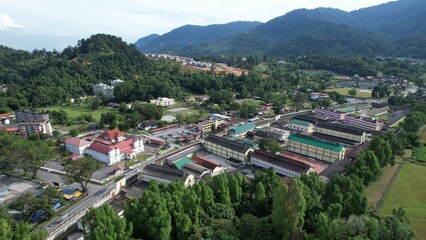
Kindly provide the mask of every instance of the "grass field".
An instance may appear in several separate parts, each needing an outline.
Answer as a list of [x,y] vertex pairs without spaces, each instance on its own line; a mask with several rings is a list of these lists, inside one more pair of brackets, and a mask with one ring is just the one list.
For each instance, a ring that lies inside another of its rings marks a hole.
[[366,189],[366,195],[369,202],[374,208],[376,208],[385,191],[387,187],[390,183],[393,177],[396,173],[399,166],[399,164],[395,164],[393,167],[389,166],[384,168],[382,176],[375,182],[369,185]]
[[85,107],[77,106],[57,106],[53,107],[48,107],[42,108],[42,110],[57,111],[62,110],[66,112],[70,118],[76,118],[84,114],[91,114],[96,121],[100,121],[99,120],[102,113],[117,111],[116,110],[109,108],[101,108],[94,110]]
[[426,188],[423,186],[426,181],[426,167],[420,165],[407,163],[403,165],[397,175],[389,189],[381,207],[379,210],[379,214],[384,215],[388,215],[392,214],[392,210],[399,207],[404,207],[407,214],[410,218],[412,226],[416,234],[416,239],[426,240],[426,202],[425,204],[426,196]]
[[[342,95],[347,96],[351,96],[348,93],[348,91],[352,88],[337,88],[333,89],[330,89],[325,91],[330,92],[335,91]],[[371,98],[371,92],[361,91],[360,89],[356,89],[357,91],[357,95],[356,93],[355,97],[362,98]]]

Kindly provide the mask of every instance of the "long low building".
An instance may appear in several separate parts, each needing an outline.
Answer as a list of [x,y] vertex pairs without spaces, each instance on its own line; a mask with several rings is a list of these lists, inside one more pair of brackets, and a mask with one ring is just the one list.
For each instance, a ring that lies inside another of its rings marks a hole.
[[320,139],[308,136],[302,135],[294,134],[289,137],[287,145],[287,150],[298,153],[325,161],[329,162],[333,162],[337,160],[343,160],[345,157],[345,148],[342,144],[329,142],[324,141]]
[[256,150],[250,153],[250,163],[257,166],[264,168],[272,168],[279,174],[290,177],[299,177],[303,174],[309,174],[315,171],[309,164],[291,159],[284,156],[272,153],[267,152],[262,150]]
[[348,126],[345,126],[338,123],[322,122],[318,122],[315,126],[314,130],[319,133],[329,135],[340,138],[352,140],[360,143],[364,142],[366,138],[366,134],[364,130]]
[[221,137],[213,135],[209,135],[206,139],[204,143],[204,148],[208,151],[228,159],[233,159],[245,163],[248,159],[248,155],[253,149],[244,144]]
[[381,131],[384,126],[384,124],[377,120],[375,120],[363,117],[353,116],[345,116],[344,123],[348,126],[354,127],[368,131]]
[[195,179],[194,176],[183,171],[172,167],[166,166],[162,166],[154,164],[150,164],[148,165],[147,165],[141,170],[140,175],[142,181],[150,182],[151,181],[156,181],[162,183],[169,183],[173,181],[178,180],[183,182],[185,186],[191,186],[195,183]]

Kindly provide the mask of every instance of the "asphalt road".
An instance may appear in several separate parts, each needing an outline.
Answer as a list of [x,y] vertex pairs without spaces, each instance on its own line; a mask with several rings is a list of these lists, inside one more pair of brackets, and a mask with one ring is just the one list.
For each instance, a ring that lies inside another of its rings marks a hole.
[[[60,231],[62,227],[70,223],[70,221],[73,221],[75,216],[84,211],[90,207],[98,200],[105,196],[106,192],[107,193],[115,187],[115,182],[112,182],[102,186],[93,185],[89,185],[90,194],[82,200],[77,203],[68,209],[60,216],[55,217],[46,223],[44,227],[48,232],[50,237],[57,231],[64,232]],[[153,163],[157,160],[179,151],[184,148],[188,148],[196,144],[191,144],[191,145],[183,147],[177,150],[170,152],[164,154],[156,157],[151,160],[144,162],[139,166],[135,168],[130,170],[126,170],[123,175],[128,179],[132,177],[138,173],[145,165]]]

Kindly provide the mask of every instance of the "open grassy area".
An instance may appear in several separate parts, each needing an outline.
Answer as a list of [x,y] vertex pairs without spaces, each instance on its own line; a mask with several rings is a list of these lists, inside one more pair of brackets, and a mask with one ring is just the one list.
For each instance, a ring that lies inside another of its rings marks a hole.
[[[327,92],[330,92],[335,91],[342,95],[347,96],[351,96],[348,93],[348,91],[352,88],[337,88],[333,89],[329,89],[325,91]],[[371,98],[371,92],[368,92],[364,90],[356,89],[357,91],[357,95],[356,93],[355,97],[362,98]]]
[[383,173],[381,177],[375,182],[370,185],[366,188],[366,195],[369,202],[374,208],[376,208],[386,189],[390,183],[391,183],[392,179],[397,172],[397,170],[400,164],[396,164],[392,167],[388,166],[383,169]]
[[389,189],[381,207],[379,210],[379,214],[384,215],[388,215],[392,214],[392,210],[399,207],[404,207],[407,214],[410,218],[412,226],[416,234],[416,239],[421,239],[426,240],[426,206],[425,202],[426,196],[426,188],[423,186],[426,181],[426,167],[419,165],[406,163],[408,164],[403,164],[401,168]]
[[98,122],[102,113],[111,112],[117,111],[117,110],[110,108],[101,108],[94,110],[84,107],[76,105],[74,106],[62,106],[48,107],[42,108],[42,110],[47,111],[47,110],[52,111],[57,111],[62,110],[66,112],[70,118],[76,118],[82,115],[87,114],[91,114]]

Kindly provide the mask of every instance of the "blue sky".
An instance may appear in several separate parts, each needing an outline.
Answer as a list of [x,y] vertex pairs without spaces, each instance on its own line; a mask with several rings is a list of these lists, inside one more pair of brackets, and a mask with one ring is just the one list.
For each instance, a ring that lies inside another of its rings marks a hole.
[[92,34],[99,33],[107,33],[122,37],[126,42],[134,42],[139,38],[154,33],[162,34],[175,28],[186,24],[203,25],[225,23],[239,20],[264,22],[298,8],[332,7],[348,11],[384,3],[391,0],[300,0],[296,1],[288,0],[213,0],[149,0],[75,0],[71,1],[59,0],[0,0],[0,44],[16,48],[28,50],[45,48],[49,50],[55,48],[59,50],[69,45],[75,45],[77,40],[88,37]]

